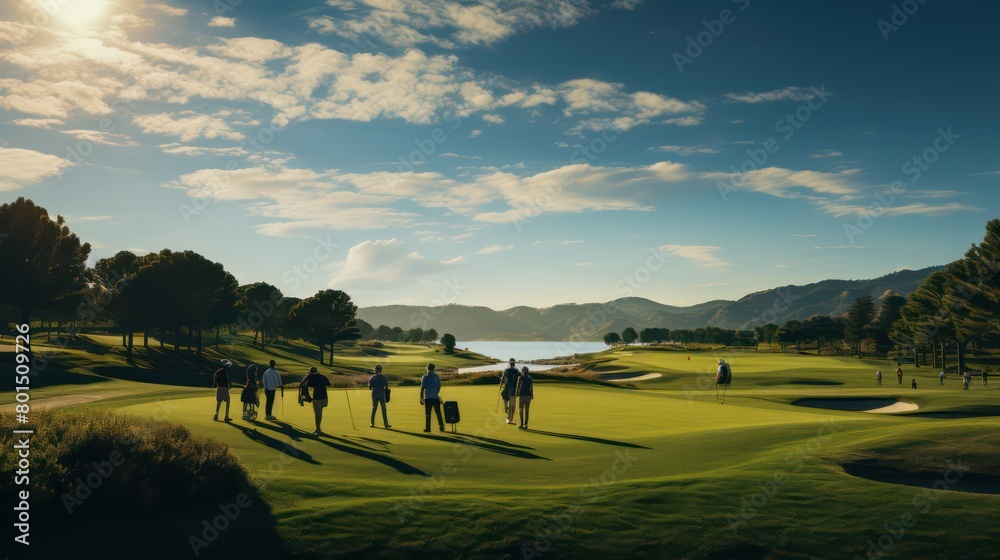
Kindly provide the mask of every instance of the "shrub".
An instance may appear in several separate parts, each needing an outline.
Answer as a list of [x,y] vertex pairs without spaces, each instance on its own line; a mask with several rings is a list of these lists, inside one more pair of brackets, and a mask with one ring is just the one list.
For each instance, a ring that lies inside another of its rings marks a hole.
[[[195,437],[183,426],[109,413],[51,411],[39,410],[32,415],[35,434],[31,440],[32,509],[45,513],[67,512],[67,507],[85,509],[89,514],[104,511],[162,511],[214,505],[241,492],[253,492],[247,473],[225,444],[213,439]],[[0,460],[0,467],[5,472],[15,471],[17,456],[5,453]],[[0,495],[7,496],[13,493],[12,477],[4,477],[0,482]],[[7,449],[13,449],[15,435],[5,430],[0,435],[0,443]],[[14,424],[13,413],[0,413],[0,421],[9,426]]]

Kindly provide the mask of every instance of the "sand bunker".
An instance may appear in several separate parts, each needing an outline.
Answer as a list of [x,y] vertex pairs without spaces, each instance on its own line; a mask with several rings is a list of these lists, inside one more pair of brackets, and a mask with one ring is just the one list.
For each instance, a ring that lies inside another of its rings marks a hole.
[[644,374],[636,373],[627,373],[623,374],[609,374],[601,375],[600,378],[607,381],[616,382],[623,382],[642,381],[654,379],[662,377],[662,373],[648,373]]
[[943,472],[915,472],[880,463],[875,460],[861,460],[841,465],[845,472],[852,476],[878,482],[903,485],[971,493],[992,494],[1000,494],[1000,476],[990,474],[971,472],[964,472],[958,477],[950,476],[946,479]]
[[793,402],[792,405],[837,410],[863,412],[878,414],[888,414],[913,411],[919,409],[918,405],[893,399],[863,398],[807,398]]

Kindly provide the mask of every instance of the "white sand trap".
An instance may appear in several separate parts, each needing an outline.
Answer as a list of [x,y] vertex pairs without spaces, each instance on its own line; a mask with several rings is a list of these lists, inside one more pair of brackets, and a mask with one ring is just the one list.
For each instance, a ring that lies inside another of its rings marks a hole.
[[899,401],[892,399],[861,399],[839,398],[809,398],[796,401],[792,405],[846,411],[862,412],[880,414],[888,414],[913,411],[919,409],[918,405],[909,402]]
[[623,374],[605,374],[600,376],[601,379],[608,381],[619,383],[637,381],[642,381],[654,379],[662,377],[662,373],[649,373],[645,374],[633,373],[627,373]]
[[914,403],[900,401],[888,406],[867,410],[865,412],[876,414],[888,414],[913,411],[919,409],[918,405]]

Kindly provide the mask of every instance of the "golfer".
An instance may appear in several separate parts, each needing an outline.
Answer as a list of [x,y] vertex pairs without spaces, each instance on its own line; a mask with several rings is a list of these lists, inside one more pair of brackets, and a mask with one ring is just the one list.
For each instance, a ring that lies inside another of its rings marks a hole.
[[277,420],[273,413],[273,408],[276,391],[279,387],[283,387],[282,379],[279,373],[275,368],[276,363],[274,360],[270,360],[268,369],[264,372],[262,380],[266,399],[265,412],[266,413],[265,420]]
[[309,386],[313,389],[311,400],[315,416],[315,431],[311,433],[318,436],[323,435],[321,424],[323,413],[323,408],[328,407],[328,396],[327,389],[331,384],[325,375],[319,374],[316,367],[312,367],[307,375],[302,380],[301,384],[307,396]]
[[374,370],[374,375],[371,376],[368,382],[368,386],[371,391],[372,401],[372,406],[370,422],[371,427],[374,428],[374,424],[377,410],[380,404],[381,405],[383,424],[385,428],[392,428],[387,419],[386,400],[386,392],[388,388],[388,383],[387,378],[382,374],[383,369],[381,365],[377,365]]
[[506,424],[514,424],[513,419],[515,410],[516,386],[519,375],[519,373],[515,366],[515,358],[509,359],[509,367],[500,375],[500,390],[504,403],[504,409],[507,415]]
[[257,377],[258,369],[256,365],[251,365],[247,367],[246,378],[246,382],[241,394],[241,399],[243,410],[243,419],[248,420],[248,411],[251,405],[257,406],[259,403],[256,394],[259,384]]
[[880,385],[882,384],[882,373],[880,370],[876,372],[876,376],[877,384]]
[[226,403],[224,420],[228,422],[232,420],[229,416],[230,406],[230,391],[231,383],[228,372],[228,368],[233,364],[228,358],[221,360],[221,367],[215,371],[213,378],[213,387],[216,388],[216,406],[215,413],[213,420],[218,421],[218,415],[221,403]]
[[945,372],[943,371],[942,370],[939,374],[939,382],[942,386],[945,379]]
[[[516,396],[518,397],[519,409],[519,418],[520,420],[519,429],[527,430],[530,410],[530,405],[533,398],[533,380],[529,373],[528,367],[524,366],[518,379],[516,389]],[[511,404],[513,408],[513,401]]]
[[903,374],[901,367],[897,367],[896,375],[898,379],[898,384],[900,385],[902,384]]
[[982,374],[982,384],[984,388],[987,388],[988,374],[986,370],[983,370],[981,376]]
[[915,378],[913,379],[911,379],[911,388],[913,389],[917,389],[917,383]]
[[441,386],[441,381],[439,376],[435,372],[435,365],[431,363],[426,366],[427,373],[421,377],[420,392],[420,404],[425,407],[425,427],[424,432],[430,432],[431,418],[432,407],[436,413],[440,431],[444,431],[445,429],[441,408],[440,392]]
[[966,390],[970,389],[969,388],[970,378],[970,372],[966,370],[963,374],[963,388]]

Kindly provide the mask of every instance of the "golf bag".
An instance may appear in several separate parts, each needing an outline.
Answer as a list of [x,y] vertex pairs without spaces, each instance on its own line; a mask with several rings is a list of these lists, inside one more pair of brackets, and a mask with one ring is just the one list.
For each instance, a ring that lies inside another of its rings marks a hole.
[[446,401],[443,405],[445,422],[451,424],[453,432],[457,431],[456,424],[460,422],[460,415],[458,401]]
[[717,381],[716,381],[718,385],[729,386],[732,380],[732,375],[731,366],[727,363],[717,375]]

